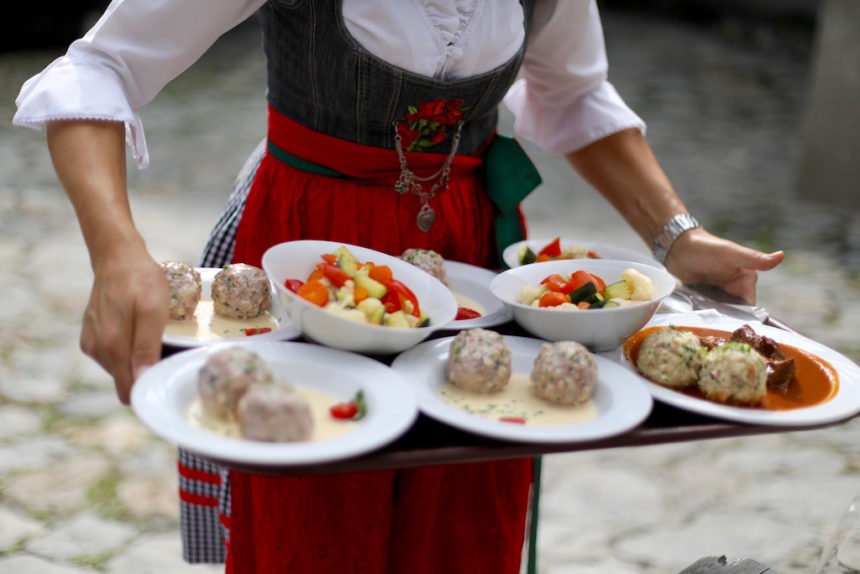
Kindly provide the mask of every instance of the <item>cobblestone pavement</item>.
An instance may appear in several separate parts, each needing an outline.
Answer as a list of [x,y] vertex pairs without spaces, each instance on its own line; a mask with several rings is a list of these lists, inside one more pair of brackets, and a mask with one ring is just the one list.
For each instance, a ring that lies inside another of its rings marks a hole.
[[[49,62],[51,53],[0,56],[0,260],[3,300],[0,310],[0,572],[37,574],[216,572],[218,567],[183,565],[179,548],[174,449],[156,438],[116,401],[109,378],[77,349],[79,321],[92,279],[85,249],[72,210],[53,176],[43,136],[11,127],[12,101],[22,81]],[[807,58],[751,48],[719,33],[628,15],[605,15],[612,80],[649,124],[649,139],[690,208],[710,228],[765,248],[783,247],[790,251],[782,267],[761,277],[760,302],[795,327],[858,360],[860,348],[855,326],[860,318],[857,277],[860,231],[857,214],[795,199],[791,186],[801,151],[800,130],[809,67]],[[812,572],[832,526],[860,485],[857,421],[827,429],[750,438],[554,456],[546,458],[539,551],[542,573],[654,574],[676,572],[705,554],[755,558],[783,574]],[[240,163],[264,134],[264,70],[253,25],[232,33],[142,112],[152,154],[152,168],[140,174],[130,165],[130,192],[137,221],[155,258],[196,261]],[[559,160],[532,149],[546,181],[542,189],[525,203],[533,235],[568,234],[645,249],[614,212]]]

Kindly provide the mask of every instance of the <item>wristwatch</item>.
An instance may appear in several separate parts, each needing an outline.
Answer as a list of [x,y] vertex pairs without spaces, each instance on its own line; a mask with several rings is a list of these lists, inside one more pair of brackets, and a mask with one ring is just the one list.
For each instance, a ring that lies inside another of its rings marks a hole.
[[661,263],[664,262],[673,243],[682,235],[687,231],[701,227],[700,223],[692,216],[686,213],[674,215],[655,238],[652,251],[657,260]]

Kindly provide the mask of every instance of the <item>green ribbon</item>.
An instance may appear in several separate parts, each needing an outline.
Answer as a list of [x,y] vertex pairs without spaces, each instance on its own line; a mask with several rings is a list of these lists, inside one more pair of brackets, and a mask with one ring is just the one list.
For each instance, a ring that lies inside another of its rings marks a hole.
[[485,184],[487,192],[496,208],[495,227],[499,261],[504,265],[502,253],[506,247],[525,238],[518,208],[519,203],[533,191],[542,181],[541,177],[532,161],[516,140],[506,136],[496,135],[487,148],[485,163]]
[[343,178],[347,176],[335,170],[309,162],[291,154],[275,145],[271,140],[267,140],[267,150],[277,159],[290,166],[305,172],[332,177]]
[[[518,209],[519,203],[542,182],[541,178],[535,166],[517,141],[509,137],[496,135],[488,146],[485,158],[485,187],[495,207],[495,229],[499,259],[502,263],[502,252],[509,245],[525,239]],[[346,176],[338,171],[304,160],[276,146],[272,141],[268,140],[267,149],[275,158],[292,167],[310,173],[332,177],[342,178]]]

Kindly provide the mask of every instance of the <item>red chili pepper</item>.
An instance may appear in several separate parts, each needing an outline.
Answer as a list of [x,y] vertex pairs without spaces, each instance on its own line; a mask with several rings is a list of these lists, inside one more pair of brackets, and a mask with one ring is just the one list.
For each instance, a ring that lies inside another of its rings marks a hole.
[[464,320],[476,318],[481,317],[481,313],[472,309],[464,307],[458,307],[457,313],[454,320]]
[[328,264],[324,264],[323,271],[324,276],[336,287],[341,287],[352,277],[342,269],[334,265]]
[[272,331],[272,329],[268,327],[264,327],[260,328],[248,328],[244,329],[244,335],[248,336],[260,334],[267,333]]
[[330,409],[330,413],[333,418],[340,419],[352,419],[358,413],[358,406],[354,400],[349,402],[341,403],[331,406]]
[[304,283],[300,280],[296,279],[285,279],[284,285],[287,289],[297,294],[299,290]]
[[[404,302],[408,300],[412,305],[411,314],[420,318],[421,312],[418,300],[414,293],[400,281],[392,279],[384,283],[389,292],[393,292],[397,295],[400,304],[400,308],[404,308]],[[385,298],[383,298],[383,303],[385,303]]]
[[503,422],[505,422],[517,424],[526,424],[526,420],[524,418],[520,417],[510,417],[504,416],[506,417],[500,417],[499,420]]
[[560,238],[556,237],[553,241],[548,244],[539,251],[538,256],[542,255],[546,255],[550,257],[556,257],[560,256],[562,252],[560,244]]

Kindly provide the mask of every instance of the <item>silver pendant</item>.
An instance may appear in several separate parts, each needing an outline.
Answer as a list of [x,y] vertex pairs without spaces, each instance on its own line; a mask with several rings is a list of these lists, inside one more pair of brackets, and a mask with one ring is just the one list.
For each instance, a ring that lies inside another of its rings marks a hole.
[[421,208],[417,216],[417,225],[422,232],[428,232],[435,220],[435,212],[432,207],[425,203]]

